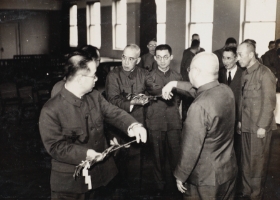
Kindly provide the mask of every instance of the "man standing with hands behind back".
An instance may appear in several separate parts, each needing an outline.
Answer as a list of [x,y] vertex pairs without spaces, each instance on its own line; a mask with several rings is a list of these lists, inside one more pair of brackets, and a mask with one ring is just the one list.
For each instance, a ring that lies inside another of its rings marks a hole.
[[[189,74],[190,82],[184,82],[170,81],[162,90],[163,98],[170,99],[172,95],[171,91],[173,87],[185,90],[195,97],[194,101],[190,107],[188,112],[188,116],[184,122],[182,134],[183,135],[181,152],[178,163],[174,173],[177,180],[177,186],[178,190],[184,193],[184,199],[201,199],[205,200],[212,199],[231,199],[234,195],[234,188],[237,169],[235,154],[233,146],[235,115],[235,103],[234,96],[230,88],[223,84],[219,84],[218,79],[219,64],[216,54],[203,52],[195,56],[192,61]],[[198,88],[196,92],[192,87]]]
[[248,197],[251,199],[262,199],[265,180],[266,178],[267,167],[272,131],[277,128],[275,123],[274,112],[276,104],[276,79],[272,72],[265,66],[259,63],[255,57],[255,46],[251,43],[244,42],[237,48],[238,61],[241,67],[247,69],[243,72],[242,83],[242,92],[239,115],[239,122],[238,126],[242,139],[242,149],[241,153],[242,171],[243,196]]

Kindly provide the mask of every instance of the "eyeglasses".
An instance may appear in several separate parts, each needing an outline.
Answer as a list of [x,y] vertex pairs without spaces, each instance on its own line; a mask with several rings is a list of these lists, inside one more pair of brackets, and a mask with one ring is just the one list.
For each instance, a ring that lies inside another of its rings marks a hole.
[[156,56],[156,59],[160,61],[162,60],[166,61],[171,57],[169,56],[160,57],[162,56]]
[[156,47],[158,45],[154,44],[155,45],[150,44],[147,46],[152,47]]
[[128,60],[130,62],[132,62],[138,59],[139,58],[127,57],[124,55],[122,55],[122,59],[123,61]]

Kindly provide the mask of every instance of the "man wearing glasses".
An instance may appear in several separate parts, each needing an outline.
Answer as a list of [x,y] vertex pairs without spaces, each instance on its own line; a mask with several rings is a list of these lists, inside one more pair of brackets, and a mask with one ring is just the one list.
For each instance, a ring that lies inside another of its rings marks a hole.
[[[108,147],[104,133],[103,121],[113,125],[127,133],[129,137],[136,137],[137,142],[146,142],[146,130],[131,116],[121,109],[107,102],[99,92],[93,89],[97,80],[96,74],[97,65],[96,61],[90,56],[83,51],[76,51],[68,57],[66,64],[67,71],[66,76],[66,82],[58,93],[46,103],[42,109],[40,116],[39,123],[40,132],[43,143],[47,151],[52,156],[52,168],[50,180],[51,190],[51,199],[92,199],[96,197],[96,193],[99,188],[108,184],[118,172],[112,157],[104,157],[101,153]],[[77,165],[86,160],[90,161],[94,160],[99,163],[95,164],[87,171],[91,178],[86,180],[92,182],[88,184],[85,183],[85,177],[79,176],[74,179],[73,176]]]
[[[155,183],[157,196],[161,196],[163,192],[166,188],[166,182],[165,178],[167,173],[171,173],[174,171],[178,161],[180,146],[182,123],[180,117],[179,109],[180,103],[180,98],[178,95],[174,95],[171,101],[160,98],[157,99],[157,101],[152,101],[147,109],[146,118],[146,122],[149,134],[149,144],[151,144],[152,151],[153,155],[153,165],[154,163],[153,171],[156,184]],[[173,59],[172,50],[170,46],[166,44],[156,46],[155,52],[156,51],[155,57],[154,57],[157,62],[157,68],[152,71],[151,74],[155,83],[161,87],[164,87],[168,82],[173,81],[182,81],[182,76],[174,70],[172,68],[170,65],[171,60]],[[165,170],[165,162],[168,157],[170,167],[170,171]],[[173,179],[175,185],[175,178],[174,180]]]
[[157,40],[156,42],[155,38],[150,41],[149,42],[147,46],[148,50],[149,48],[149,53],[145,54],[141,56],[141,60],[139,64],[139,66],[149,71],[151,71],[157,67],[157,63],[154,58],[155,53],[155,49],[157,45]]
[[[161,88],[156,85],[153,80],[148,71],[136,65],[140,62],[140,48],[135,44],[130,44],[125,47],[122,56],[122,66],[118,68],[113,69],[107,76],[105,88],[107,100],[111,103],[121,108],[132,115],[136,119],[143,124],[145,123],[144,110],[144,105],[149,101],[138,101],[134,96],[140,94],[144,94],[148,92],[152,94],[155,93],[161,94]],[[140,145],[134,144],[128,149],[128,152],[122,152],[128,154],[127,159],[122,162],[120,167],[120,171],[123,172],[123,176],[129,180],[124,180],[123,182],[128,184],[132,193],[137,193],[140,187]],[[125,142],[130,139],[122,136],[124,134],[116,134],[114,135]],[[128,167],[131,163],[136,163],[133,167]],[[121,167],[126,167],[126,169],[122,169]],[[123,159],[123,155],[121,158]]]

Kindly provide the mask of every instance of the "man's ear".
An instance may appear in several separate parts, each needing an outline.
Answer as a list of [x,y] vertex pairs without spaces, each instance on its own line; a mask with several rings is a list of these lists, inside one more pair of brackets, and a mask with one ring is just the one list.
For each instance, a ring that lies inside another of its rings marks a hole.
[[250,52],[249,54],[250,58],[252,58],[256,55],[255,54],[254,52]]
[[140,57],[138,58],[137,59],[136,65],[137,63],[138,65],[141,59],[141,57]]
[[173,60],[173,55],[171,55],[170,58],[170,60]]

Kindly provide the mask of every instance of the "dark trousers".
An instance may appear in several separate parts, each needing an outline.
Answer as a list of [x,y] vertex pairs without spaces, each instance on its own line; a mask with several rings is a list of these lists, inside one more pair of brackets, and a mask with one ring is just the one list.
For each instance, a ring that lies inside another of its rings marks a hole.
[[187,190],[183,195],[183,199],[186,200],[227,200],[234,199],[234,192],[235,182],[235,178],[233,179],[228,181],[220,185],[214,186],[197,186],[187,183],[183,185],[187,188]]
[[241,135],[235,132],[234,137],[234,148],[237,162],[238,170],[237,176],[236,179],[236,184],[235,191],[237,195],[241,195],[239,194],[242,193],[242,173],[241,156],[241,152],[242,146],[241,139]]
[[[165,177],[166,173],[165,166],[165,161],[166,157],[168,157],[170,165],[171,170],[172,174],[177,164],[179,156],[180,151],[181,131],[181,130],[159,131],[149,130],[149,141],[152,149],[153,155],[153,162],[154,166],[153,170],[157,188],[159,190],[163,190],[165,185]],[[175,177],[174,180],[175,182]]]
[[241,154],[242,168],[242,183],[243,187],[242,191],[243,195],[250,197],[252,199],[262,199],[267,170],[268,164],[270,146],[272,131],[266,133],[265,138],[257,138],[257,133],[252,133],[254,134],[243,132],[242,135],[242,150]]

